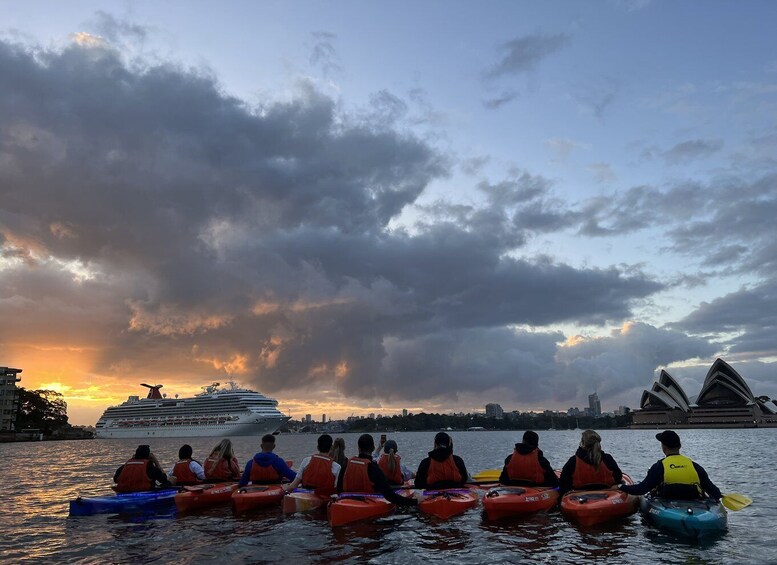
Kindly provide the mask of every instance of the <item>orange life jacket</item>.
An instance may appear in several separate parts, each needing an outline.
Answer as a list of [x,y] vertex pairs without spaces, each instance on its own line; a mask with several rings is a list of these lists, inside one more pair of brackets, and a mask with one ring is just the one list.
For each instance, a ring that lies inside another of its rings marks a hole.
[[530,453],[522,454],[516,449],[511,457],[506,469],[509,479],[515,481],[519,480],[541,484],[544,482],[545,474],[539,460],[539,453],[537,449],[532,450]]
[[389,483],[396,485],[402,484],[404,482],[401,468],[401,456],[395,453],[395,467],[393,473],[389,467],[389,454],[382,453],[377,464],[386,476]]
[[442,463],[431,457],[427,478],[427,485],[431,486],[438,482],[447,481],[460,483],[464,480],[455,462],[452,453]]
[[211,480],[223,481],[236,480],[234,468],[238,465],[236,459],[228,460],[222,458],[220,459],[209,457],[205,462],[204,470],[205,470],[206,479]]
[[370,480],[368,474],[368,465],[372,460],[365,458],[352,457],[348,461],[343,479],[343,491],[350,492],[375,492],[373,483]]
[[255,460],[251,461],[250,477],[249,479],[252,483],[259,484],[279,483],[282,481],[282,477],[275,469],[272,465],[264,466],[259,465]]
[[119,476],[115,490],[120,493],[140,492],[153,490],[154,486],[154,482],[148,475],[147,471],[148,459],[136,459],[132,458],[125,463]]
[[176,485],[193,485],[200,482],[196,475],[191,471],[190,466],[192,459],[186,459],[177,462],[173,469],[172,475],[176,476]]
[[324,489],[333,488],[335,479],[333,475],[332,468],[333,458],[319,454],[312,455],[308,464],[305,468],[302,477],[301,483],[303,488],[314,489]]
[[600,461],[598,469],[578,456],[577,457],[575,468],[572,478],[572,485],[573,489],[583,488],[589,485],[602,485],[611,486],[615,484],[613,474],[603,461]]

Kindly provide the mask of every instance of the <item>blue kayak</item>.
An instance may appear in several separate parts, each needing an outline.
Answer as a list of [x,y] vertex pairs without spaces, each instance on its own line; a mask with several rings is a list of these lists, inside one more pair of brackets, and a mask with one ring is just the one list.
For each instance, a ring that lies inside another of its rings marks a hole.
[[180,489],[164,489],[154,491],[118,494],[110,496],[94,497],[80,497],[70,501],[70,516],[83,516],[104,513],[129,513],[146,511],[174,504],[174,498]]
[[727,528],[727,513],[722,504],[711,499],[695,500],[677,500],[665,499],[649,496],[642,496],[640,503],[640,508],[644,516],[652,523],[662,530],[679,536],[698,539],[723,533]]

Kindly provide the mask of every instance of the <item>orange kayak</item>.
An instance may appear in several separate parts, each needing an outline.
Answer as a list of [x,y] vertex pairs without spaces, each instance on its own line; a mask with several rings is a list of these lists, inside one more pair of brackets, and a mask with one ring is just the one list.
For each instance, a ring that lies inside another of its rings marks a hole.
[[327,516],[331,526],[339,526],[362,520],[380,517],[391,513],[395,506],[379,494],[351,493],[342,493],[334,501],[330,503],[327,509]]
[[494,520],[507,517],[516,516],[548,511],[557,504],[559,497],[559,492],[557,488],[540,487],[499,486],[488,491],[483,500],[483,505],[489,519]]
[[184,487],[185,490],[175,496],[175,503],[178,510],[184,512],[217,505],[228,504],[230,501],[233,493],[238,487],[238,483],[222,483],[220,484],[206,484],[188,487]]
[[231,496],[234,513],[243,513],[258,508],[271,506],[279,504],[284,496],[285,492],[282,486],[275,484],[271,485],[250,485],[238,488]]
[[422,499],[419,503],[419,510],[426,513],[441,519],[447,519],[460,514],[477,505],[479,499],[476,494],[467,489],[444,489],[438,490],[422,491]]
[[[561,511],[566,518],[583,526],[592,526],[631,515],[637,511],[639,504],[639,497],[626,494],[618,490],[606,489],[605,490],[571,491],[563,496],[561,502]],[[624,473],[622,481],[626,484],[633,484],[632,479]]]
[[304,489],[295,489],[294,491],[287,493],[282,502],[282,509],[285,514],[289,514],[297,512],[310,512],[325,508],[327,504],[331,499],[332,496],[316,494],[314,490]]

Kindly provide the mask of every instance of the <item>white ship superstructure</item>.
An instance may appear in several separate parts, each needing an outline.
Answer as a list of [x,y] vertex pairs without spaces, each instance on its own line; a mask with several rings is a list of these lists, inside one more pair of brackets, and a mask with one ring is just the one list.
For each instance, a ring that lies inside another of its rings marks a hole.
[[148,397],[130,396],[126,402],[108,408],[96,424],[96,438],[204,437],[256,436],[274,432],[289,419],[277,409],[277,401],[254,391],[241,388],[233,383],[224,388],[218,388],[219,382],[204,388],[204,392],[189,398],[164,398],[159,391],[162,385],[141,385],[150,388]]

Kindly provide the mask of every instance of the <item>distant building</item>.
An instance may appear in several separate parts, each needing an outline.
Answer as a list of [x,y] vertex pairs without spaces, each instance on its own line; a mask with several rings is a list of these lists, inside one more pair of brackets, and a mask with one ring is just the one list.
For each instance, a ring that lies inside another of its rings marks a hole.
[[494,403],[490,403],[485,405],[485,413],[486,417],[495,418],[503,418],[504,413],[502,407],[498,404]]
[[326,414],[322,414],[322,424],[326,424]]
[[619,406],[615,413],[616,416],[622,416],[627,414],[631,411],[629,407],[625,406]]
[[567,415],[570,416],[579,416],[581,412],[579,408],[575,407],[570,407],[567,411]]
[[306,425],[310,425],[312,422],[312,416],[311,414],[307,414],[305,417],[305,423]]
[[598,396],[596,392],[592,393],[594,394],[589,395],[588,399],[589,403],[589,411],[590,415],[594,417],[598,417],[602,415],[601,408],[601,404]]
[[403,409],[402,411],[402,415],[403,417],[407,417],[408,416],[408,412],[407,409]]
[[15,431],[15,426],[18,404],[18,390],[15,384],[21,380],[17,375],[23,370],[7,367],[0,367],[0,431]]
[[375,413],[369,413],[368,418],[371,419],[375,419]]

